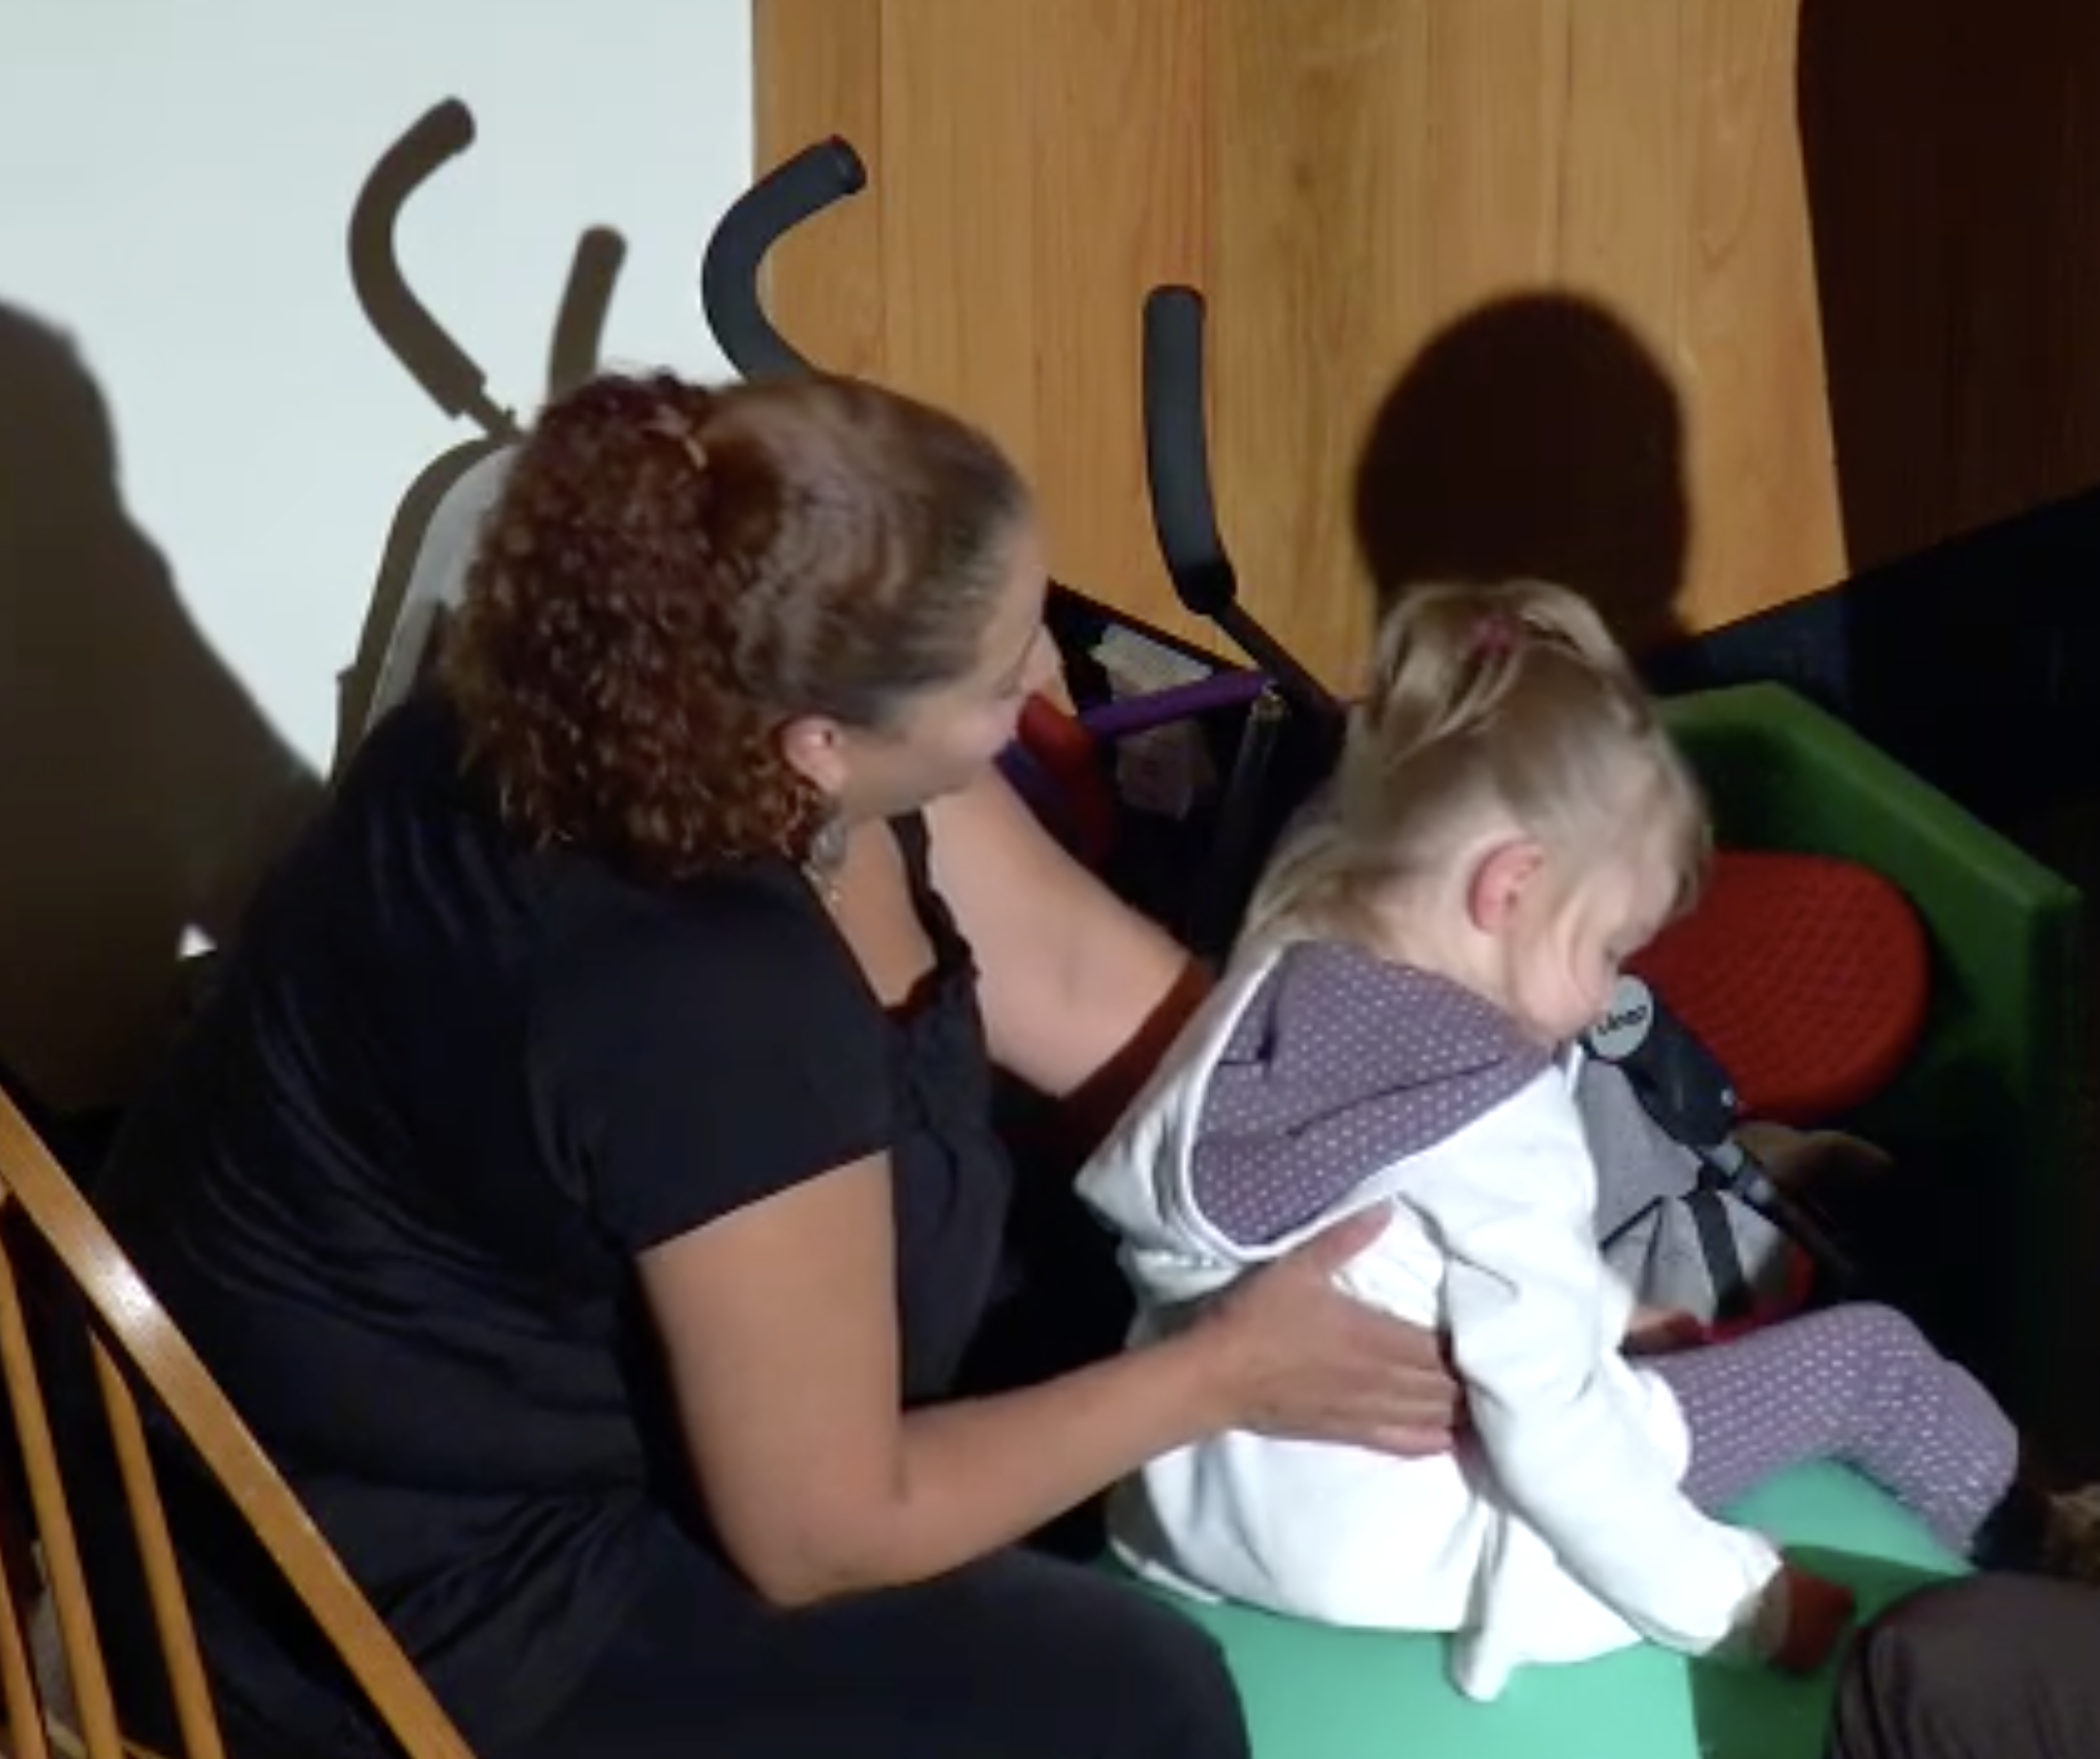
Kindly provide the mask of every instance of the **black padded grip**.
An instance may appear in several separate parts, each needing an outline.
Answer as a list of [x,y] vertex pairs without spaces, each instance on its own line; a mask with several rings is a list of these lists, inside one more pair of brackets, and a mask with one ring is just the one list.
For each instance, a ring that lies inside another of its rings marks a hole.
[[1143,410],[1148,480],[1156,535],[1179,600],[1193,614],[1213,622],[1270,678],[1291,706],[1320,720],[1336,720],[1342,712],[1337,700],[1238,603],[1236,574],[1219,531],[1214,505],[1207,438],[1204,300],[1196,290],[1180,284],[1155,288],[1146,299],[1143,321]]
[[1212,495],[1207,440],[1204,343],[1205,306],[1201,295],[1191,287],[1175,285],[1156,288],[1147,298],[1143,312],[1142,389],[1147,473],[1156,536],[1178,597],[1192,614],[1214,621],[1236,599],[1237,580],[1219,532]]
[[811,371],[811,364],[778,333],[765,309],[759,286],[762,262],[775,243],[797,225],[866,187],[867,172],[857,152],[843,138],[834,137],[802,149],[762,177],[726,210],[704,250],[700,278],[702,306],[709,328],[731,366],[746,379],[797,376]]

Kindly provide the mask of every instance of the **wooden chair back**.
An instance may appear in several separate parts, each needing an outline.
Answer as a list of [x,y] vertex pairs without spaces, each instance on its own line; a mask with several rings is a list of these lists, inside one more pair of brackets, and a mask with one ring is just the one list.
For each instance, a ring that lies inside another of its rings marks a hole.
[[[0,1505],[0,1679],[11,1759],[137,1759],[143,1750],[123,1735],[39,1360],[51,1361],[32,1327],[60,1324],[86,1327],[85,1353],[103,1410],[185,1759],[224,1759],[224,1744],[141,1412],[139,1391],[158,1404],[256,1535],[409,1759],[473,1759],[452,1722],[239,1417],[74,1183],[16,1107],[0,1094],[0,1368],[20,1467]],[[48,1594],[71,1705],[62,1712],[48,1703],[32,1638],[35,1613]],[[55,1266],[56,1279],[82,1297],[45,1306],[26,1295]]]

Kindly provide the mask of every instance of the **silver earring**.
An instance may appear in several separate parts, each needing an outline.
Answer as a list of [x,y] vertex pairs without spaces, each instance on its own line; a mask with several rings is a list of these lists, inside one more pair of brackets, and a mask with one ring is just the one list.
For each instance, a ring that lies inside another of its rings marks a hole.
[[826,817],[811,835],[801,867],[806,880],[829,907],[836,908],[840,900],[839,875],[843,866],[846,850],[846,831],[843,819],[835,814]]

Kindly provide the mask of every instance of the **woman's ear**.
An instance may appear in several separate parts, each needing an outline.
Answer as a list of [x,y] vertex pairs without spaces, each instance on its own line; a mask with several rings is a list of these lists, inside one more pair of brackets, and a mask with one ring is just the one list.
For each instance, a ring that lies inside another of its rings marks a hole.
[[804,716],[784,723],[778,735],[781,752],[788,764],[827,797],[836,799],[844,792],[848,769],[845,731],[836,720],[824,716]]
[[1507,932],[1525,893],[1535,882],[1544,863],[1544,848],[1533,839],[1516,838],[1491,845],[1477,859],[1467,890],[1467,911],[1472,926],[1480,932],[1495,937]]

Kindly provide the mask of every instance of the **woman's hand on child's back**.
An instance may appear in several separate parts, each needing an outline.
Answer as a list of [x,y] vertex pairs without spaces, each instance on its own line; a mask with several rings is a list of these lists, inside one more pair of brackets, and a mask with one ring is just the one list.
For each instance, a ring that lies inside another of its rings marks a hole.
[[1381,1234],[1390,1212],[1379,1207],[1343,1221],[1251,1275],[1218,1301],[1205,1327],[1215,1357],[1226,1418],[1224,1424],[1282,1438],[1347,1443],[1408,1456],[1445,1451],[1461,1417],[1461,1394],[1437,1335],[1373,1308],[1336,1288],[1335,1274]]

